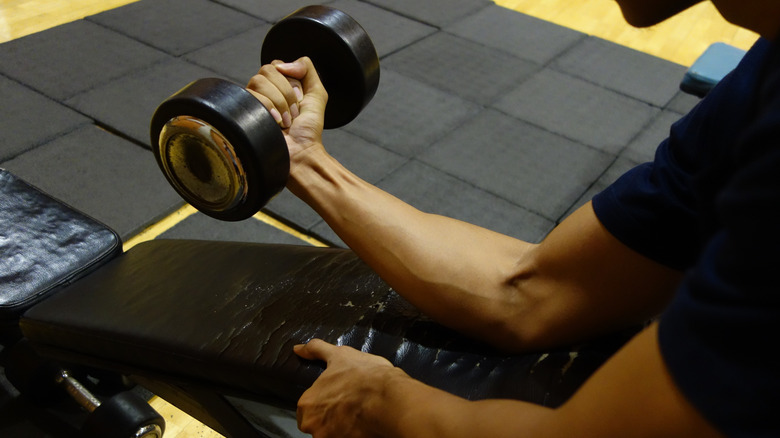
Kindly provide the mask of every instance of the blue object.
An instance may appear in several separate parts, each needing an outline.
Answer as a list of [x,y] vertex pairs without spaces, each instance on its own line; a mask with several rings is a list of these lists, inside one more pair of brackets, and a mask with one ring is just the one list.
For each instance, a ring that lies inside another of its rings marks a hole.
[[710,45],[705,51],[693,64],[686,73],[680,85],[680,89],[685,92],[700,97],[704,97],[722,78],[733,70],[741,60],[746,52],[743,50],[721,42],[717,42]]

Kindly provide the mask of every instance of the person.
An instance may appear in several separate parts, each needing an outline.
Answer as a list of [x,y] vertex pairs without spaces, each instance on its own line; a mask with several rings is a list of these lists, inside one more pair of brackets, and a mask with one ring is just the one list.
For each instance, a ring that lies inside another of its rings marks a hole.
[[[695,108],[671,128],[670,137],[659,146],[654,162],[637,166],[562,222],[539,244],[531,244],[456,220],[424,213],[356,177],[326,152],[320,135],[327,96],[309,59],[266,65],[247,85],[282,124],[292,160],[288,188],[317,211],[348,245],[401,295],[439,322],[511,353],[549,348],[620,329],[649,319],[653,321],[594,373],[566,403],[555,409],[512,400],[467,401],[416,381],[383,358],[315,339],[294,349],[304,359],[326,361],[326,369],[298,402],[298,426],[315,437],[719,437],[780,437],[780,430],[770,411],[780,405],[780,361],[775,346],[780,318],[780,297],[773,274],[780,261],[780,65],[780,45],[773,42],[780,27],[780,2],[769,0],[711,0],[726,19],[762,35],[738,67]],[[617,0],[630,25],[651,26],[702,0]]]

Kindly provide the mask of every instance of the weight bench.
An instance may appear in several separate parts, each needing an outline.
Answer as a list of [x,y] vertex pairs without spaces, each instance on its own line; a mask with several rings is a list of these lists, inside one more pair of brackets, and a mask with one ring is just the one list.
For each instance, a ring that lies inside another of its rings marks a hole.
[[736,67],[744,56],[746,51],[722,42],[717,42],[712,44],[700,55],[686,72],[680,84],[680,89],[689,94],[702,98],[708,94],[710,90],[716,86],[722,79]]
[[[522,355],[510,355],[463,336],[432,321],[398,295],[352,252],[345,249],[182,240],[158,240],[140,244],[96,267],[89,274],[31,304],[18,323],[23,336],[43,358],[124,376],[139,384],[228,437],[271,437],[304,436],[295,430],[296,401],[324,369],[323,363],[299,359],[292,351],[292,346],[316,337],[386,357],[414,378],[468,399],[498,398],[520,399],[548,406],[560,405],[634,333],[619,333],[572,348]],[[52,254],[68,254],[70,242],[60,242]],[[54,216],[51,226],[58,227],[62,217]],[[56,264],[60,256],[46,258]]]

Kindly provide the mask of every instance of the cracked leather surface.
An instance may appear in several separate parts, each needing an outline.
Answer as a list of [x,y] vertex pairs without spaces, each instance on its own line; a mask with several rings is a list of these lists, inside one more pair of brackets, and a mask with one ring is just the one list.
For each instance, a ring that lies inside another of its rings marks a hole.
[[0,168],[0,320],[9,325],[15,325],[17,317],[26,309],[45,298],[59,288],[76,280],[104,261],[121,252],[121,240],[111,229],[45,194],[4,170]]
[[509,355],[456,333],[432,321],[398,295],[350,250],[276,245],[163,240],[142,243],[56,296],[29,310],[21,322],[25,335],[36,344],[63,354],[122,364],[131,372],[151,376],[165,376],[255,397],[274,399],[293,410],[298,397],[324,369],[321,363],[302,360],[293,354],[292,346],[316,337],[386,357],[413,377],[450,392],[471,399],[502,397],[526,400],[547,405],[559,405],[627,338],[621,336],[570,349],[523,355]]

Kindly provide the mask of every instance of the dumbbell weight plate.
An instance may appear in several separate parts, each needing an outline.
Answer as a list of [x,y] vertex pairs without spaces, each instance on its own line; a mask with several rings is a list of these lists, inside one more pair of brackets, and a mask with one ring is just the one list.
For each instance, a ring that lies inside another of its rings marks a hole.
[[[152,148],[158,163],[166,178],[181,196],[200,211],[217,219],[236,221],[252,216],[285,186],[289,172],[289,156],[282,132],[267,109],[249,92],[241,86],[219,79],[209,78],[195,81],[164,101],[153,115],[150,132]],[[311,57],[330,98],[325,113],[325,128],[340,127],[354,119],[375,94],[379,80],[379,63],[375,48],[365,30],[353,19],[341,11],[326,6],[309,6],[296,11],[273,26],[264,40],[261,52],[261,64],[267,64],[274,60],[292,61],[303,56]]]
[[246,89],[231,82],[215,78],[204,78],[191,83],[162,103],[155,112],[151,124],[151,144],[157,162],[173,188],[188,202],[202,212],[217,219],[231,221],[243,220],[253,215],[285,186],[289,172],[289,156],[285,140],[279,127],[266,108]]
[[378,87],[380,75],[379,61],[375,48],[368,35],[358,22],[340,10],[325,6],[307,6],[294,12],[277,23],[268,31],[263,43],[261,53],[261,64],[265,65],[275,60],[290,62],[304,56],[310,57],[329,96],[327,107],[325,113],[325,128],[329,129],[341,127],[354,119],[373,97]]

